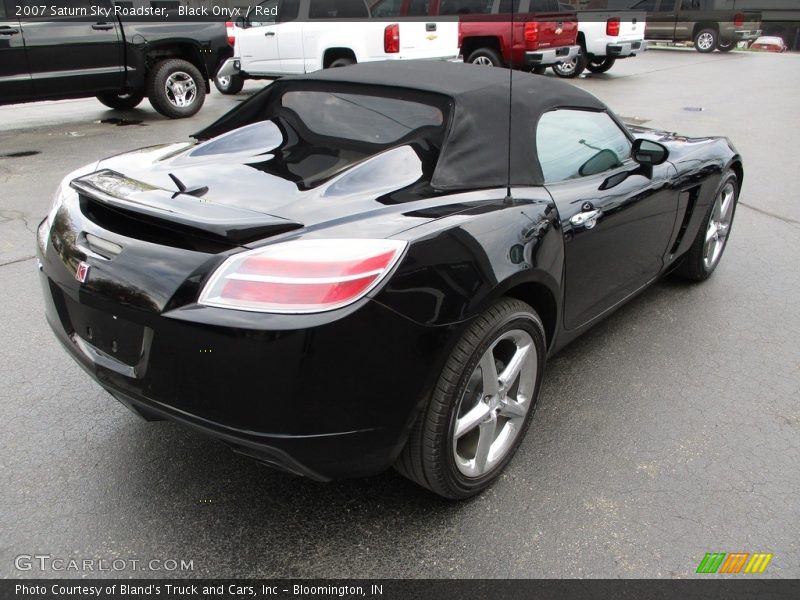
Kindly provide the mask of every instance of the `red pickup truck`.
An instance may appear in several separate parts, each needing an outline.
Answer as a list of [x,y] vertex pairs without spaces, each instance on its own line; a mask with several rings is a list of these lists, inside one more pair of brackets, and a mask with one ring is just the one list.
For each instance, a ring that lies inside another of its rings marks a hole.
[[408,0],[379,0],[373,5],[372,16],[379,18],[393,17],[450,16],[459,18],[459,49],[465,61],[481,65],[506,66],[531,69],[537,73],[543,73],[547,67],[575,59],[581,50],[577,44],[578,26],[577,14],[573,12],[560,12],[558,0],[430,0],[425,3]]

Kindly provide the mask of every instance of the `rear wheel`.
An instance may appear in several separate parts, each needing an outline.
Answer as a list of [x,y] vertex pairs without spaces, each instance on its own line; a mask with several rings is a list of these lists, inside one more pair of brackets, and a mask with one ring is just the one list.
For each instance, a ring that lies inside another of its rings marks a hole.
[[244,83],[244,78],[240,75],[235,74],[227,76],[217,76],[214,80],[215,88],[221,93],[227,95],[233,95],[237,94],[242,90]]
[[203,105],[205,97],[205,83],[198,69],[190,63],[181,59],[167,59],[155,65],[153,69],[147,74],[147,95],[150,102],[158,113],[170,118],[183,118],[191,116],[197,113]]
[[717,49],[721,52],[726,53],[732,51],[737,45],[736,41],[730,40],[724,40],[720,39],[717,45]]
[[616,58],[612,57],[603,57],[601,58],[596,58],[589,61],[586,67],[590,72],[597,74],[604,73],[611,69],[616,62]]
[[558,76],[564,78],[574,78],[583,73],[587,65],[587,58],[582,50],[574,59],[556,64],[552,66],[553,72]]
[[502,67],[504,63],[499,53],[494,48],[479,48],[471,53],[467,59],[468,63],[484,66]]
[[110,108],[120,110],[127,110],[132,109],[139,105],[144,98],[144,94],[135,92],[122,93],[116,92],[102,92],[96,96],[99,101]]
[[330,64],[328,68],[338,68],[348,66],[356,63],[355,59],[346,57],[342,57],[344,58],[339,58],[335,60]]
[[719,263],[725,248],[730,232],[735,212],[738,194],[738,182],[736,174],[729,170],[723,178],[722,183],[698,233],[693,243],[676,272],[677,274],[694,281],[703,281],[711,275]]
[[546,345],[542,323],[532,307],[516,299],[504,298],[474,320],[461,337],[450,355],[427,405],[419,416],[395,467],[404,476],[444,497],[458,499],[475,495],[487,487],[498,477],[517,449],[531,420],[538,394],[545,362]]
[[697,51],[701,53],[709,53],[714,51],[718,43],[718,35],[716,30],[709,28],[698,30],[694,38],[694,46]]

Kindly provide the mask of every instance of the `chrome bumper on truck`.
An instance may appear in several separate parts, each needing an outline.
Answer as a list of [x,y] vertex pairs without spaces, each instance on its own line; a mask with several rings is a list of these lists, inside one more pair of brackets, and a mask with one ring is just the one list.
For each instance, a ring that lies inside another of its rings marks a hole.
[[575,59],[578,55],[580,51],[580,46],[566,46],[547,49],[534,51],[525,51],[525,64],[532,67],[539,66],[544,66],[556,64]]
[[735,30],[734,33],[734,39],[737,41],[747,41],[754,40],[761,36],[761,30]]
[[633,56],[641,52],[646,50],[646,42],[643,40],[634,40],[630,41],[608,44],[606,47],[606,57],[623,58]]
[[226,77],[238,74],[241,69],[241,63],[240,58],[235,57],[226,60],[222,65],[217,72],[216,77]]

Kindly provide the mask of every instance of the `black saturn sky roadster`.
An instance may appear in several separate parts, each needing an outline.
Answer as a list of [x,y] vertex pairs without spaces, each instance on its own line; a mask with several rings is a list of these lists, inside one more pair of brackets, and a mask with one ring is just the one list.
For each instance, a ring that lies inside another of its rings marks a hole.
[[278,468],[319,480],[374,474],[392,466],[412,480],[447,498],[465,498],[487,488],[511,459],[532,417],[547,358],[658,278],[672,271],[696,281],[707,278],[718,264],[728,238],[743,175],[741,158],[726,138],[690,138],[624,126],[601,101],[571,85],[530,74],[451,63],[366,63],[277,81],[195,135],[196,141],[146,148],[92,164],[67,176],[57,191],[53,208],[38,230],[38,256],[49,324],[73,358],[118,400],[148,420],[173,420],[221,439],[237,451]]

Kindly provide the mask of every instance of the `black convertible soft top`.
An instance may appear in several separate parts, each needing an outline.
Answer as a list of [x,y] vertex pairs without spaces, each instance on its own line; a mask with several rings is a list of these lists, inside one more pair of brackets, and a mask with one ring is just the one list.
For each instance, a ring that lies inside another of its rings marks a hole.
[[[468,64],[438,61],[382,61],[326,70],[280,80],[280,85],[269,86],[194,136],[202,141],[263,118],[262,108],[270,101],[272,91],[284,91],[295,82],[320,82],[356,84],[439,94],[451,98],[454,105],[454,113],[430,184],[435,188],[445,190],[503,187],[508,183],[508,140],[509,70]],[[606,110],[606,106],[592,95],[572,85],[546,77],[514,71],[511,111],[511,159],[510,172],[512,185],[542,185],[543,177],[536,153],[536,125],[541,115],[549,110],[566,107],[593,110]]]

